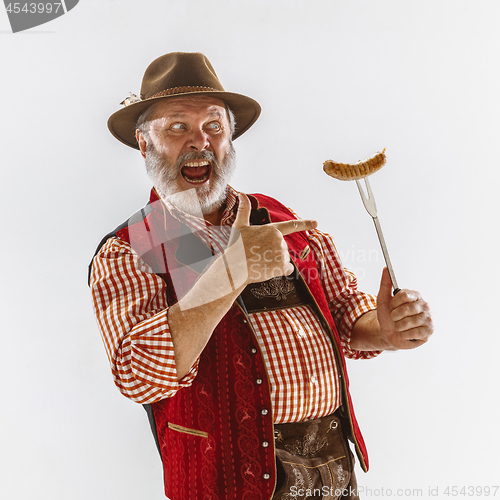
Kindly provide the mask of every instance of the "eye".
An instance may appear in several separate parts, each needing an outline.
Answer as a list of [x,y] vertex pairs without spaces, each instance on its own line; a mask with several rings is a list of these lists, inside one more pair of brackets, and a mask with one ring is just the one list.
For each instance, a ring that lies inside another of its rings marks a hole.
[[171,130],[178,131],[185,130],[186,128],[185,124],[181,123],[175,123],[170,126]]
[[219,122],[215,121],[214,122],[210,122],[207,126],[207,128],[211,131],[220,131],[222,128],[221,124]]

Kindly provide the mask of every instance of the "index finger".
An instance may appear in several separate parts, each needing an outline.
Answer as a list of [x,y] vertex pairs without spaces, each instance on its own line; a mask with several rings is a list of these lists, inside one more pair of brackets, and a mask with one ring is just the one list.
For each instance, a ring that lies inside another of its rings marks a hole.
[[420,293],[414,290],[403,289],[395,295],[391,300],[391,307],[394,309],[400,306],[410,303],[420,301],[421,297]]
[[301,231],[305,231],[313,229],[317,227],[317,222],[314,220],[298,220],[294,219],[294,220],[272,223],[282,234],[282,235],[286,235]]

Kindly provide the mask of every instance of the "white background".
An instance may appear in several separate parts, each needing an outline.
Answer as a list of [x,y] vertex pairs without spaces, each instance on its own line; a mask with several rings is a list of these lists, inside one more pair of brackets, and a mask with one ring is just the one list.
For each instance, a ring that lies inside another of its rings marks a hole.
[[419,289],[432,307],[436,332],[430,343],[415,351],[383,354],[376,360],[349,362],[354,402],[370,453],[371,472],[357,474],[363,498],[397,496],[429,498],[429,487],[443,499],[446,486],[499,486],[498,369],[498,285],[499,93],[500,3],[496,0],[186,0],[83,0],[64,17],[26,32],[12,35],[3,5],[0,11],[0,92],[2,285],[0,494],[3,499],[98,500],[163,499],[162,470],[144,410],[121,396],[114,386],[93,315],[87,283],[87,265],[101,237],[146,203],[150,188],[139,153],[119,143],[107,132],[106,121],[129,91],[138,93],[145,68],[156,57],[170,51],[201,51],[209,57],[226,89],[248,95],[260,102],[264,112],[253,128],[236,141],[239,169],[232,183],[238,189],[275,196],[305,218],[317,218],[322,229],[333,234],[346,265],[358,271],[361,289],[376,294],[383,261],[371,219],[364,210],[354,183],[343,183],[327,177],[321,169],[325,159],[354,162],[387,147],[388,164],[371,178],[381,221],[400,286]]

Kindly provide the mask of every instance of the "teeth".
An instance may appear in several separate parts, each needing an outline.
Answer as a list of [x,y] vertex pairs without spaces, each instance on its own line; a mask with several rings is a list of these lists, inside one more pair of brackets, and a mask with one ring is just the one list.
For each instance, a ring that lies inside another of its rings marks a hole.
[[209,162],[207,161],[201,161],[197,162],[189,162],[184,165],[186,167],[194,167],[209,166]]
[[200,183],[204,182],[208,179],[208,175],[206,175],[197,180],[189,178],[183,175],[184,179],[191,183]]

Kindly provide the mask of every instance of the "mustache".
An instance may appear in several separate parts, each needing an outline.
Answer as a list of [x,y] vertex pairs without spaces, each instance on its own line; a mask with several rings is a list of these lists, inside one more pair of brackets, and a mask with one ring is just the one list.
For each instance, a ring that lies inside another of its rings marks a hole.
[[168,164],[154,146],[151,142],[147,144],[146,153],[146,169],[148,173],[152,173],[173,181],[176,179],[179,174],[183,164],[189,161],[203,160],[207,160],[211,162],[213,167],[213,172],[217,175],[220,169],[219,167],[219,163],[214,153],[210,151],[193,151],[180,154],[174,164]]

